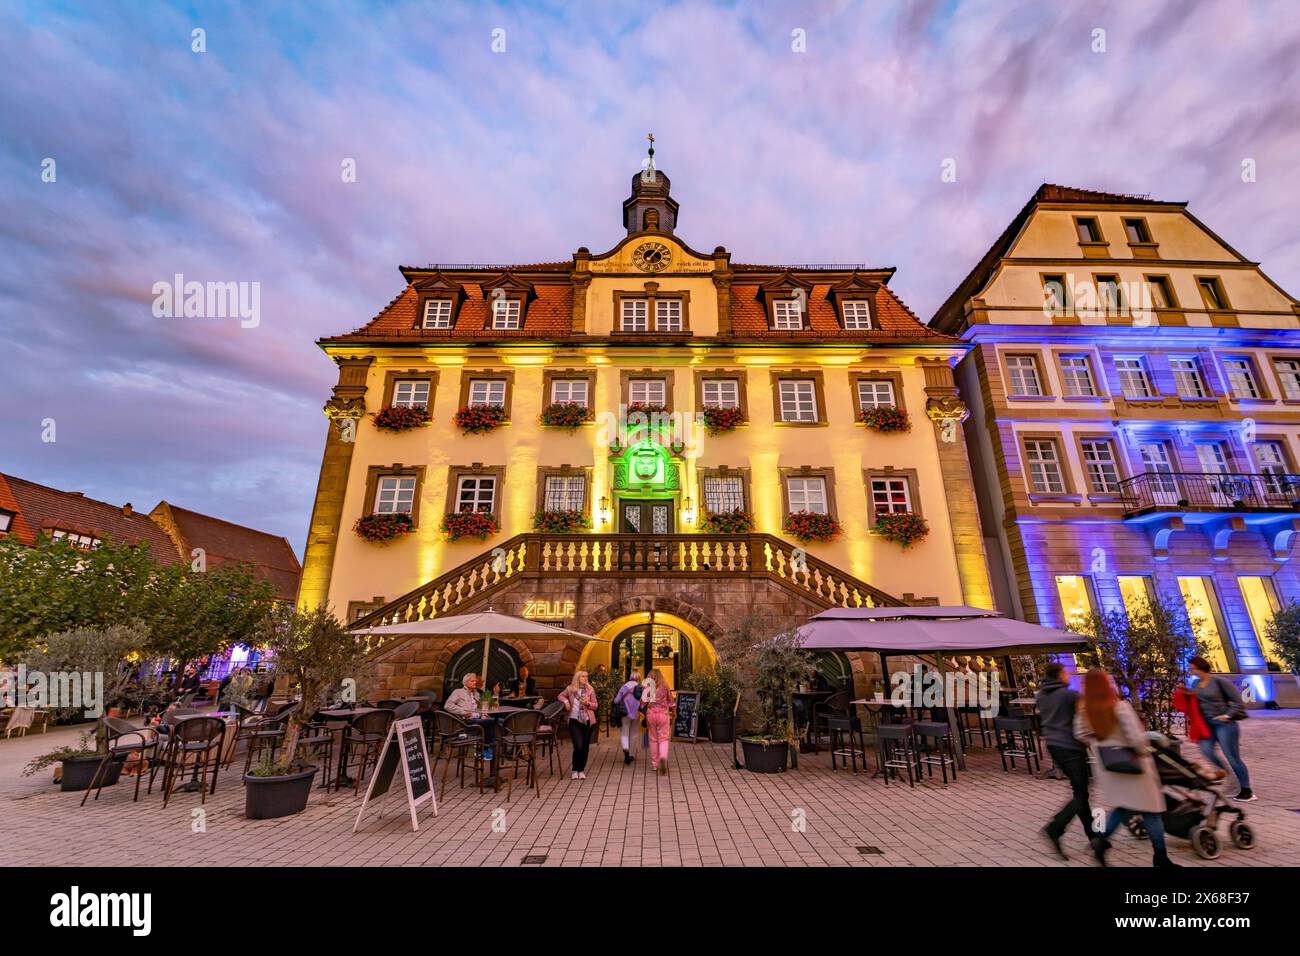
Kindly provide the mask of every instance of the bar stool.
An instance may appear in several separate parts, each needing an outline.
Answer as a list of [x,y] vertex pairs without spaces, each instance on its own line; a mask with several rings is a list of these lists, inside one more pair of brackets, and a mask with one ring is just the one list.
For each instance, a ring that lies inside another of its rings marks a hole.
[[993,745],[993,732],[990,719],[984,715],[979,707],[975,706],[958,707],[958,716],[959,726],[962,736],[963,746],[969,749],[978,737],[980,746],[987,748]]
[[957,776],[957,765],[955,747],[950,725],[946,722],[927,721],[914,723],[912,728],[916,736],[919,754],[918,761],[927,770],[927,775],[932,777],[933,765],[941,768],[943,783],[947,786],[949,767],[955,783]]
[[1000,755],[1004,772],[1008,770],[1007,762],[1014,770],[1016,758],[1023,758],[1026,764],[1027,772],[1033,775],[1041,769],[1038,745],[1032,719],[1024,717],[1012,717],[1000,716],[993,719],[996,746]]
[[[856,726],[851,717],[826,716],[822,718],[829,737],[833,772],[837,772],[837,757],[843,758],[840,762],[851,766],[853,775],[858,773],[858,759],[861,757],[864,771],[868,769],[864,738],[860,724]],[[855,732],[857,736],[856,745],[854,739]]]
[[891,772],[896,774],[900,770],[906,770],[910,788],[914,787],[916,778],[919,774],[918,754],[916,746],[913,724],[881,724],[876,729],[878,752],[878,767],[887,787]]

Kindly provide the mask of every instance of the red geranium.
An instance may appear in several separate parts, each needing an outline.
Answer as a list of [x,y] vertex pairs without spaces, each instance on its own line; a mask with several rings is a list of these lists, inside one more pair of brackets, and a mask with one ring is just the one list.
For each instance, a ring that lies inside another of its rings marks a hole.
[[586,404],[576,402],[557,402],[549,405],[543,409],[540,418],[541,424],[545,426],[558,427],[571,431],[583,424],[592,420],[592,413]]
[[440,528],[450,543],[467,538],[472,538],[482,541],[501,530],[498,521],[490,512],[452,512],[444,516]]
[[705,533],[716,534],[741,534],[753,532],[754,522],[752,513],[741,507],[729,512],[707,512],[700,525],[700,530]]
[[858,416],[858,421],[879,432],[898,432],[910,430],[910,420],[905,412],[895,406],[878,406],[862,410]]
[[507,417],[504,406],[498,405],[474,405],[460,409],[453,417],[454,424],[466,433],[476,434],[490,432],[498,427],[506,421]]
[[372,415],[372,420],[376,428],[394,431],[401,431],[420,427],[430,423],[431,417],[426,407],[419,406],[415,407],[401,406],[387,406]]
[[929,531],[927,523],[919,515],[909,512],[880,513],[876,517],[872,533],[906,547],[917,541],[924,539]]
[[745,423],[744,415],[739,408],[726,406],[705,406],[702,412],[703,421],[708,434],[713,435],[732,431],[740,425]]
[[559,534],[566,533],[577,533],[588,529],[591,525],[591,519],[582,510],[554,510],[534,513],[533,521],[534,531]]
[[783,529],[801,541],[829,542],[840,536],[842,529],[838,522],[828,514],[804,511],[787,514]]
[[365,540],[375,543],[383,543],[410,533],[415,530],[414,522],[410,514],[402,513],[376,513],[363,516],[354,525],[354,532]]

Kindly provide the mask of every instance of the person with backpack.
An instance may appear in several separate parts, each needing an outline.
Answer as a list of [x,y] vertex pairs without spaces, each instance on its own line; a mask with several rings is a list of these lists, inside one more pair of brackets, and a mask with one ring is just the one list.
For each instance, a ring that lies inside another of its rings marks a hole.
[[633,738],[639,724],[639,709],[642,692],[639,671],[633,670],[630,675],[630,679],[622,685],[615,695],[611,704],[611,718],[619,720],[620,740],[623,751],[625,766],[634,761],[631,751]]
[[[1249,772],[1240,755],[1240,734],[1238,722],[1247,718],[1248,714],[1237,687],[1225,677],[1212,673],[1211,665],[1204,657],[1194,656],[1189,663],[1191,673],[1196,682],[1191,689],[1201,716],[1209,730],[1210,736],[1196,741],[1204,757],[1219,768],[1231,767],[1240,788],[1234,799],[1239,802],[1254,801],[1256,797],[1251,787]],[[1227,767],[1216,753],[1216,744],[1226,759]]]

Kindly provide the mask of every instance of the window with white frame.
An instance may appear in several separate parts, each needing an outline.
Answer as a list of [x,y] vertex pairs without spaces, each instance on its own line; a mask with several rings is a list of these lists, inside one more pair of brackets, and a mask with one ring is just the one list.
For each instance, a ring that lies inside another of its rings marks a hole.
[[470,381],[468,406],[504,406],[507,385],[506,381],[498,379],[475,379]]
[[381,476],[378,481],[373,511],[378,514],[412,514],[417,480],[416,476],[402,476]]
[[1260,393],[1250,360],[1245,358],[1226,358],[1223,363],[1230,388],[1234,397],[1238,399],[1260,399]]
[[779,397],[782,422],[817,422],[818,416],[815,382],[811,380],[801,380],[792,379],[779,381]]
[[1062,355],[1060,360],[1064,395],[1071,397],[1095,397],[1097,393],[1090,358],[1087,354],[1073,354],[1071,355]]
[[521,328],[521,300],[516,298],[509,298],[499,297],[493,300],[493,328],[500,330],[516,330]]
[[782,299],[773,302],[773,328],[779,330],[798,330],[804,328],[802,301],[798,299]]
[[738,476],[706,476],[703,481],[705,509],[707,513],[729,513],[745,508],[743,480]]
[[848,330],[870,330],[872,326],[869,300],[850,300],[842,302],[842,309],[844,328]]
[[545,482],[543,509],[548,512],[563,511],[583,511],[585,504],[586,482],[585,476],[547,476]]
[[1274,365],[1282,390],[1284,397],[1289,400],[1300,400],[1300,359],[1288,358],[1284,359],[1275,359]]
[[656,332],[674,332],[683,330],[683,302],[679,299],[660,299],[655,302],[656,322]]
[[739,382],[734,379],[703,379],[702,384],[702,402],[705,407],[732,408],[739,408],[740,404],[739,393]]
[[1179,396],[1183,398],[1206,398],[1207,392],[1197,359],[1191,356],[1177,356],[1170,358],[1170,366],[1173,373]]
[[1037,358],[1032,355],[1009,355],[1006,359],[1008,376],[1009,394],[1017,396],[1043,396],[1041,378]]
[[427,408],[430,391],[430,382],[426,380],[396,380],[394,384],[392,403],[396,407],[419,408]]
[[495,497],[497,490],[497,480],[495,476],[465,475],[458,478],[457,491],[457,510],[462,513],[475,512],[492,513],[495,509]]
[[870,479],[871,506],[875,515],[908,512],[912,511],[909,482],[906,478],[879,477]]
[[787,493],[790,513],[805,512],[828,514],[828,507],[825,477],[792,477],[787,479]]
[[588,402],[588,392],[589,382],[585,379],[554,379],[551,383],[551,403],[570,403],[586,406]]
[[624,332],[648,332],[648,303],[646,299],[625,298],[621,300],[620,330]]
[[632,379],[628,381],[629,404],[666,405],[666,381],[662,379]]
[[1289,471],[1284,449],[1281,442],[1272,440],[1257,440],[1251,446],[1259,474],[1265,476],[1267,492],[1271,494],[1282,494],[1287,492],[1289,483],[1285,478]]
[[1139,356],[1115,357],[1115,366],[1123,395],[1127,398],[1148,398],[1154,396],[1154,390],[1144,360]]
[[11,526],[13,514],[10,512],[4,511],[0,511],[0,534],[4,534],[8,532]]
[[859,406],[863,411],[875,408],[895,407],[896,403],[893,382],[888,380],[872,380],[860,379],[857,383]]
[[1042,494],[1063,494],[1066,490],[1056,441],[1049,439],[1028,439],[1024,444],[1027,467],[1033,491]]
[[1093,492],[1105,494],[1118,493],[1120,477],[1113,444],[1109,439],[1083,439],[1081,443],[1082,455],[1089,484]]
[[430,299],[425,302],[422,326],[427,329],[451,329],[452,302],[450,299]]
[[88,550],[98,547],[102,541],[96,537],[89,535],[66,531],[61,529],[57,529],[51,532],[52,539],[65,541],[75,547],[82,550]]

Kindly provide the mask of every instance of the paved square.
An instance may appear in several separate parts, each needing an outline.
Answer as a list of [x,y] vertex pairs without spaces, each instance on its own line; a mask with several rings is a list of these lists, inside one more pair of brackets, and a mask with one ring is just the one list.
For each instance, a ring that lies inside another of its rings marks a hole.
[[[419,832],[413,833],[400,795],[385,796],[383,818],[369,812],[358,835],[350,832],[361,798],[314,790],[306,813],[277,821],[245,821],[238,771],[223,775],[205,809],[206,832],[194,832],[198,794],[177,794],[164,812],[158,791],[132,805],[128,779],[81,808],[79,793],[61,793],[50,782],[50,771],[24,779],[19,770],[32,756],[76,740],[76,730],[58,727],[46,734],[0,742],[0,807],[9,864],[96,866],[291,865],[516,866],[529,854],[546,856],[543,865],[973,866],[1091,866],[1079,827],[1074,823],[1065,841],[1073,859],[1064,864],[1046,853],[1035,831],[1069,796],[1065,782],[1034,779],[1023,771],[1003,774],[995,754],[973,751],[969,770],[954,784],[927,783],[914,789],[830,769],[828,756],[803,756],[798,771],[769,777],[731,769],[730,745],[673,743],[671,776],[652,776],[646,759],[624,768],[616,736],[601,737],[584,782],[542,772],[543,798],[516,785],[512,799],[450,784],[436,820],[424,809]],[[1211,866],[1300,866],[1300,712],[1255,713],[1243,726],[1243,751],[1261,799],[1245,806],[1259,845],[1248,852],[1227,845],[1219,861],[1199,861],[1185,841],[1170,838],[1171,855],[1180,864]],[[1110,858],[1119,866],[1148,865],[1149,847],[1122,834]],[[862,855],[859,846],[877,846],[881,854]]]

